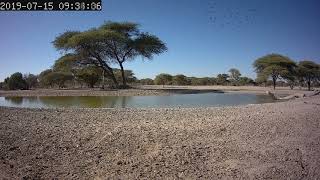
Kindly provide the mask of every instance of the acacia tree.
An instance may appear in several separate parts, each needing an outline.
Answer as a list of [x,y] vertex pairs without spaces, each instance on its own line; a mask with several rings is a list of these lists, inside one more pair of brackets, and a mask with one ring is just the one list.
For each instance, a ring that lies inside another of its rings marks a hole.
[[239,70],[235,68],[231,68],[229,71],[230,74],[229,75],[230,79],[237,84],[239,84],[239,79],[240,81],[241,74]]
[[75,54],[69,53],[64,55],[57,60],[55,62],[52,68],[53,71],[58,72],[69,72],[73,74],[76,73],[77,69],[83,68],[79,61],[77,61],[79,57]]
[[226,85],[228,82],[229,75],[227,74],[218,74],[216,80],[217,84],[220,85]]
[[262,74],[258,74],[257,78],[255,80],[256,83],[259,84],[264,84],[265,88],[267,85],[268,77],[266,75]]
[[118,64],[122,74],[122,86],[127,87],[124,68],[124,63],[130,60],[134,60],[136,57],[141,56],[147,59],[152,59],[154,55],[160,54],[167,50],[166,45],[157,37],[145,32],[140,32],[139,25],[134,23],[126,22],[119,23],[117,22],[105,22],[102,26],[82,32],[72,31],[68,31],[57,37],[53,43],[58,50],[71,51],[78,56],[78,59],[89,64],[93,64],[104,69],[106,74],[112,79],[116,87],[120,87],[111,66],[113,64]]
[[271,54],[264,56],[256,60],[255,61],[253,65],[258,75],[258,77],[267,77],[267,78],[271,77],[273,82],[273,87],[275,90],[277,78],[278,79],[286,74],[291,71],[293,71],[293,69],[296,65],[293,61],[289,59],[289,58],[279,54]]
[[319,76],[320,66],[314,62],[310,61],[302,61],[298,63],[297,72],[298,70],[298,75],[306,82],[308,86],[308,89],[310,92],[311,88],[311,82],[317,79],[318,74]]
[[293,89],[296,81],[298,78],[297,68],[293,68],[292,71],[288,71],[284,73],[283,72],[282,78],[286,80],[290,87],[290,89]]

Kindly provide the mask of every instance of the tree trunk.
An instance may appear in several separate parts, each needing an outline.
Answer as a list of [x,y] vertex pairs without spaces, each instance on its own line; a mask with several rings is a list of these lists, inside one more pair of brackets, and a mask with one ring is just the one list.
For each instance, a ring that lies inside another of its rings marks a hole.
[[311,81],[309,79],[307,83],[308,87],[308,91],[312,90],[311,89]]
[[122,63],[119,63],[121,70],[122,79],[123,87],[126,87],[127,85],[126,80],[125,73]]
[[275,91],[276,83],[276,78],[272,78],[273,82],[273,88]]
[[115,85],[116,88],[119,88],[119,86],[118,82],[115,77],[115,76],[111,67],[108,67],[104,66],[103,68],[108,76],[109,76]]
[[116,79],[115,74],[114,76],[113,70],[110,74],[111,77],[113,82],[114,82],[114,83],[117,89],[118,87],[119,89],[119,84],[117,80]]
[[110,78],[111,76],[111,78],[114,83],[116,87],[116,88],[120,88],[119,87],[118,81],[117,81],[113,72],[113,69],[106,63],[100,58],[97,58],[99,62],[99,63],[104,70],[107,74]]
[[94,88],[94,83],[91,82],[90,84],[90,88]]

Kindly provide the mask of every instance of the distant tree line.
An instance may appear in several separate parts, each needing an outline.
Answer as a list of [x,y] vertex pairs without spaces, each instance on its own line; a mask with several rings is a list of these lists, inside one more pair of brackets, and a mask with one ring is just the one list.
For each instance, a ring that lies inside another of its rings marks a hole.
[[25,90],[35,88],[38,86],[38,80],[36,75],[31,74],[27,74],[23,75],[22,73],[18,72],[16,72],[9,77],[5,78],[3,83],[2,81],[0,84],[0,89],[13,90]]
[[[220,85],[237,86],[273,86],[274,88],[277,86],[288,86],[292,88],[295,86],[306,87],[310,90],[312,86],[319,86],[320,82],[320,66],[312,61],[303,61],[296,63],[286,60],[283,62],[279,60],[273,62],[275,58],[285,57],[283,56],[276,55],[268,55],[258,59],[254,63],[257,73],[257,78],[254,80],[248,77],[242,76],[239,70],[235,68],[231,68],[228,73],[219,74],[214,77],[188,77],[182,74],[174,75],[163,73],[156,76],[155,79],[147,78],[138,80],[131,70],[125,70],[125,77],[129,85],[157,85],[200,86]],[[81,88],[85,87],[90,88],[109,86],[112,87],[113,81],[110,77],[105,75],[103,69],[92,65],[84,65],[76,63],[68,56],[64,56],[56,61],[52,68],[42,71],[39,75],[27,74],[23,75],[18,72],[5,79],[4,82],[0,83],[0,88],[13,90],[20,89],[47,88],[57,88],[76,87]],[[122,74],[120,69],[113,69],[116,80],[122,80]]]
[[[235,68],[231,68],[227,73],[219,74],[215,77],[188,77],[182,74],[174,75],[163,73],[158,75],[153,79],[148,78],[139,80],[136,78],[131,70],[124,70],[124,76],[127,83],[134,85],[193,85],[191,86],[216,85],[243,86],[247,85],[272,86],[276,89],[276,86],[289,86],[292,90],[294,86],[307,87],[310,91],[312,86],[317,87],[320,85],[320,65],[312,61],[305,60],[299,62],[295,62],[285,56],[278,54],[269,54],[254,61],[253,66],[257,74],[257,78],[254,80],[248,77],[242,76],[239,70]],[[24,75],[19,72],[13,74],[0,83],[0,88],[9,90],[41,88],[90,87],[89,88],[99,87],[104,88],[105,85],[112,87],[114,82],[112,78],[105,73],[104,69],[103,69],[91,64],[82,64],[75,60],[76,57],[72,55],[67,54],[55,62],[51,69],[44,70],[39,75],[29,74]],[[119,82],[123,79],[121,69],[113,69],[114,76]]]
[[164,73],[160,74],[155,77],[154,81],[151,80],[153,79],[142,79],[140,80],[141,84],[148,85],[153,85],[151,84],[160,85],[186,85],[199,86],[220,85],[245,86],[243,85],[254,85],[256,84],[252,78],[246,77],[241,76],[240,71],[236,69],[232,68],[231,70],[230,68],[229,74],[219,74],[215,77],[188,77],[182,74],[175,75],[165,74]]
[[[77,61],[73,61],[73,57],[66,55],[56,61],[52,68],[42,71],[39,75],[27,74],[23,75],[19,72],[13,74],[5,79],[4,82],[0,83],[0,88],[8,90],[24,90],[36,88],[74,88],[81,87],[79,88],[87,87],[89,88],[100,87],[104,88],[105,85],[112,86],[112,79],[104,73],[103,69],[97,67],[92,65],[87,65],[77,64]],[[125,70],[124,73],[126,80],[129,84],[133,83],[137,81],[137,79],[134,74],[131,70]],[[118,69],[113,69],[116,79],[118,80],[122,79],[122,72]]]

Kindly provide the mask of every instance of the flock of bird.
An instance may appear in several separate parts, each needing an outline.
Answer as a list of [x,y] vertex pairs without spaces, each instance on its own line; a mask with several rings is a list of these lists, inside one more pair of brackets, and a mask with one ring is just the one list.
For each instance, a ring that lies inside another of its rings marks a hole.
[[208,9],[209,23],[212,25],[222,28],[232,28],[236,29],[244,25],[250,25],[254,23],[256,19],[257,12],[257,8],[250,8],[238,7],[236,6],[243,1],[230,1],[230,2],[227,7],[222,0],[209,0],[208,3]]

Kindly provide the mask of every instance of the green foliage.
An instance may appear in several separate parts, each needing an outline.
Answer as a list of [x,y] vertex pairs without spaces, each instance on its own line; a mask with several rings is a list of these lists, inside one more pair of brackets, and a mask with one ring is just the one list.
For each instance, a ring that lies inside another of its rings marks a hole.
[[234,68],[233,68],[228,71],[229,73],[229,78],[230,84],[236,86],[240,85],[239,81],[240,79],[241,74],[239,70]]
[[238,81],[238,84],[241,86],[250,85],[254,85],[255,83],[253,79],[246,77],[240,77]]
[[202,86],[209,85],[214,85],[215,83],[215,78],[204,77],[202,78],[191,77],[190,79],[189,77],[191,84],[191,85],[198,86],[204,85]]
[[99,82],[100,78],[101,76],[102,78],[102,72],[101,68],[98,68],[93,66],[89,66],[84,68],[83,68],[77,71],[75,75],[76,79],[81,83],[81,82],[86,83],[89,87],[93,88],[96,83]]
[[[133,70],[124,70],[124,76],[126,80],[126,82],[131,83],[133,83],[137,81],[137,78],[135,77],[133,72],[131,71]],[[122,74],[121,70],[117,69],[112,70],[114,71],[117,81],[118,80],[119,82],[122,78]]]
[[9,90],[8,82],[9,82],[10,77],[8,77],[4,79],[4,81],[1,86],[1,89],[8,90]]
[[79,56],[78,56],[74,54],[69,53],[56,60],[55,62],[52,69],[57,72],[75,72],[77,68],[79,68],[80,67],[79,62]]
[[115,85],[118,86],[118,81],[112,68],[111,69],[111,64],[118,64],[120,68],[123,85],[126,86],[125,69],[124,71],[123,63],[129,60],[134,60],[136,57],[141,56],[147,59],[151,59],[155,55],[161,54],[167,50],[166,45],[157,37],[145,32],[140,32],[139,25],[134,23],[126,22],[119,23],[117,22],[107,22],[97,28],[82,32],[76,32],[68,31],[57,37],[53,44],[59,50],[66,50],[64,51],[72,50],[73,53],[81,57],[89,63],[103,68],[107,76],[111,77]]
[[40,73],[39,77],[40,81],[40,84],[45,87],[52,87],[55,85],[56,85],[60,88],[61,88],[65,87],[65,83],[68,81],[70,81],[74,78],[72,74],[68,72],[55,72],[50,69],[49,69]]
[[73,79],[73,75],[71,73],[63,72],[51,72],[53,73],[49,74],[50,79],[57,85],[58,85],[59,88],[63,88],[65,87],[65,83],[68,81],[74,80]]
[[315,63],[316,62],[308,61],[302,61],[298,63],[297,72],[298,76],[300,76],[302,80],[303,80],[307,83],[308,87],[308,90],[311,90],[311,85],[312,81],[316,81],[319,77],[320,67],[320,65]]
[[47,69],[43,71],[39,74],[39,76],[38,77],[40,86],[43,87],[50,87],[48,86],[52,87],[54,83],[51,79],[48,78],[48,76],[51,72],[52,74],[52,69]]
[[258,74],[256,79],[255,80],[256,83],[260,85],[263,84],[264,84],[264,86],[268,85],[266,84],[268,80],[268,76],[267,76],[264,74]]
[[282,78],[287,81],[287,84],[291,87],[289,88],[293,89],[295,84],[296,80],[300,79],[299,78],[298,74],[297,69],[295,66],[291,71],[287,71],[282,74]]
[[216,79],[216,83],[219,85],[226,85],[230,82],[228,81],[229,75],[228,74],[218,74]]
[[8,80],[7,79],[8,87],[11,90],[23,90],[28,89],[27,84],[24,78],[23,77],[22,73],[18,72],[17,72],[13,74],[12,74]]
[[66,31],[65,33],[61,34],[52,42],[55,48],[57,48],[59,50],[66,50],[66,51],[72,48],[71,47],[71,46],[69,42],[69,39],[76,35],[80,34],[80,32],[78,31]]
[[172,80],[172,84],[175,85],[190,85],[191,83],[187,77],[185,75],[179,74],[180,75],[173,76]]
[[284,76],[293,70],[296,65],[294,62],[287,57],[277,54],[271,54],[262,57],[256,60],[253,65],[258,75],[258,77],[267,77],[267,78],[271,77],[273,82],[274,90],[275,88],[277,79]]
[[154,85],[154,81],[153,80],[149,78],[144,78],[146,79],[140,79],[140,81],[139,82],[143,85]]
[[233,81],[235,85],[238,83],[240,78],[241,74],[239,70],[234,68],[231,68],[229,71],[230,75],[229,73],[229,76],[231,80],[232,81]]
[[154,81],[155,84],[158,85],[168,85],[172,84],[172,79],[173,79],[172,75],[163,73],[158,75],[157,75]]
[[38,76],[37,76],[33,74],[25,74],[24,77],[25,80],[27,85],[27,89],[29,89],[34,88],[38,86]]

